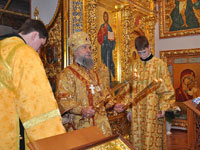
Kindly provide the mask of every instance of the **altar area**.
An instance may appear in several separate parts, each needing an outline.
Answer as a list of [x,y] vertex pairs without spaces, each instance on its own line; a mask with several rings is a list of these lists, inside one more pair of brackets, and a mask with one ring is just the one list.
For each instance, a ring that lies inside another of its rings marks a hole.
[[[48,25],[49,35],[48,44],[44,47],[44,51],[41,55],[47,74],[53,89],[55,89],[56,81],[56,75],[64,68],[69,65],[73,63],[73,58],[67,45],[67,40],[70,35],[75,32],[80,31],[84,31],[88,33],[92,44],[92,52],[93,58],[95,62],[95,68],[97,68],[101,65],[102,61],[101,54],[101,46],[98,40],[98,32],[101,26],[104,22],[103,17],[103,13],[106,12],[108,13],[109,22],[108,22],[111,27],[114,34],[115,44],[112,54],[114,65],[114,72],[115,76],[111,76],[113,82],[117,82],[119,83],[125,80],[127,74],[132,70],[131,62],[139,57],[135,52],[134,43],[134,39],[139,35],[145,35],[149,39],[149,43],[151,46],[152,52],[155,53],[155,24],[157,20],[157,13],[158,13],[155,9],[155,4],[153,0],[133,0],[127,0],[123,1],[119,0],[109,0],[111,1],[103,0],[59,0],[59,1],[53,21]],[[52,54],[49,52],[52,50]]]
[[[67,38],[73,33],[79,31],[84,31],[88,33],[92,44],[92,54],[97,72],[102,63],[101,45],[98,41],[98,32],[101,26],[104,22],[104,12],[107,12],[108,16],[108,22],[112,30],[115,42],[115,45],[111,55],[114,63],[113,73],[110,77],[112,87],[124,81],[132,70],[131,62],[138,58],[134,45],[134,39],[139,35],[145,35],[149,40],[153,54],[155,51],[155,37],[154,33],[155,29],[155,24],[157,20],[157,12],[155,9],[155,2],[152,0],[108,0],[59,0],[59,1],[53,21],[48,25],[49,35],[48,44],[44,47],[44,51],[41,55],[45,68],[47,74],[52,87],[55,92],[57,74],[59,74],[62,69],[73,63],[73,57],[67,45]],[[126,114],[123,113],[118,115],[109,115],[109,118],[113,133],[119,133],[129,138],[130,123],[126,120]],[[52,54],[48,53],[53,50]],[[50,60],[49,57],[53,57]]]

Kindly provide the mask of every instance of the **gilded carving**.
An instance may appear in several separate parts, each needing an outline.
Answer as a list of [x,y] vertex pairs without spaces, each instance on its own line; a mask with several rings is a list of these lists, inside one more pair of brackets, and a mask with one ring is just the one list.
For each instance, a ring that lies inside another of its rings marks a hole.
[[92,48],[93,46],[92,52],[95,63],[95,67],[97,67],[99,58],[97,46],[97,15],[99,15],[97,12],[97,7],[105,7],[109,10],[112,17],[113,22],[120,27],[116,28],[116,32],[120,32],[121,34],[116,33],[116,42],[120,42],[119,47],[117,44],[113,53],[113,59],[115,63],[115,71],[116,76],[114,80],[121,81],[125,80],[125,76],[130,70],[129,66],[130,60],[129,62],[130,57],[135,50],[133,45],[134,39],[139,34],[133,35],[132,33],[136,31],[137,32],[148,37],[154,54],[155,41],[154,32],[155,28],[154,28],[156,21],[156,14],[154,10],[155,5],[153,0],[146,0],[138,1],[140,0],[135,1],[131,0],[125,2],[117,2],[116,0],[112,0],[112,2],[109,2],[113,5],[106,6],[104,0],[83,0],[85,5],[84,8],[86,14],[84,20],[84,27],[89,35],[92,43]]
[[199,1],[195,0],[189,1],[191,0],[178,1],[180,0],[163,0],[159,2],[159,19],[160,33],[160,38],[168,38],[172,37],[183,36],[199,34],[200,32],[200,15],[199,17],[200,12],[199,5]]
[[98,0],[88,0],[87,3],[86,9],[87,11],[87,15],[86,13],[87,19],[87,32],[90,38],[90,40],[92,44],[92,51],[93,59],[95,63],[95,67],[97,67],[97,45],[96,47],[97,39],[97,31],[96,16],[96,9],[97,5],[96,1]]
[[126,115],[125,113],[122,113],[116,116],[112,115],[114,116],[109,116],[109,118],[108,116],[109,120],[112,130],[113,134],[120,134],[124,136],[127,136],[127,140],[129,138],[131,123],[127,120]]
[[130,50],[129,43],[129,39],[130,27],[131,21],[130,16],[131,18],[131,12],[129,6],[125,7],[122,11],[122,18],[125,18],[122,21],[122,25],[123,37],[122,35],[123,39],[123,43],[122,45],[123,49],[122,54],[123,61],[121,63],[121,67],[122,71],[121,78],[123,80],[125,79],[125,75],[127,74],[129,69],[126,67],[128,67],[127,63],[128,65]]
[[[119,66],[120,56],[119,52],[121,50],[121,47],[118,45],[116,45],[116,49],[118,49],[119,51],[115,50],[114,49],[113,56],[113,61],[116,62],[115,69],[115,73],[116,79],[119,79],[119,72],[118,74],[119,70]],[[112,15],[113,13],[113,17],[114,23],[115,25],[119,25],[118,21],[119,17],[118,19],[118,14],[113,12]],[[116,37],[116,39],[120,39],[120,33],[119,33],[115,35]],[[117,42],[121,41],[119,40],[115,41]]]
[[53,91],[55,91],[56,81],[56,75],[61,71],[62,67],[62,54],[61,37],[62,24],[61,19],[61,12],[59,12],[58,16],[55,20],[54,24],[52,26],[49,30],[49,36],[47,44],[41,51],[40,55],[44,65],[46,73],[51,84]]

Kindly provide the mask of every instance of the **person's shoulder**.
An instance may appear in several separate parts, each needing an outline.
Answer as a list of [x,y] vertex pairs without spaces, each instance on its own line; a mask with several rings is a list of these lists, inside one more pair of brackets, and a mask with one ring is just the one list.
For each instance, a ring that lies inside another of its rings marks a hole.
[[101,26],[101,28],[104,27],[105,24],[103,24],[105,23],[101,24],[100,28]]
[[[40,58],[38,54],[33,48],[28,45],[24,43],[24,45],[22,42],[21,47],[19,44],[19,47],[17,51],[19,53],[23,56],[30,59],[30,58],[34,58],[32,59],[36,58]],[[33,59],[32,61],[34,61]]]
[[157,62],[162,64],[166,64],[162,59],[155,56],[152,58]]
[[[72,64],[70,65],[65,68],[57,75],[57,79],[61,81],[62,80],[64,80],[68,82],[73,82],[75,77],[71,69],[69,68],[73,68],[74,65]],[[71,80],[68,80],[69,79]]]
[[71,70],[71,68],[75,69],[75,65],[73,64],[72,64],[68,66],[63,69],[60,73],[61,74],[68,74],[72,73]]
[[157,66],[162,68],[163,69],[167,69],[168,68],[167,63],[162,60],[162,59],[155,57],[154,58],[154,65],[158,65]]
[[22,39],[17,36],[5,35],[6,36],[1,36],[0,39],[1,44],[2,42],[2,47],[4,45],[8,46],[17,44],[22,42],[24,40],[20,40]]
[[[29,46],[24,42],[24,40],[17,36],[10,36],[12,37],[5,38],[5,39],[1,41],[1,46],[6,48],[5,49],[5,50],[9,50],[10,52],[14,52],[15,54],[15,56],[22,57],[26,58],[39,57],[35,50]],[[32,61],[34,61],[33,59]]]

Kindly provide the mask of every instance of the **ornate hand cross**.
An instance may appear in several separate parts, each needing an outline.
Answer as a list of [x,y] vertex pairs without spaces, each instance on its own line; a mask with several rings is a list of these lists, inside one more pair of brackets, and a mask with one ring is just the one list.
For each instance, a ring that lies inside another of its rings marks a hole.
[[95,91],[94,90],[95,88],[92,83],[89,88],[91,90],[92,94],[95,94]]

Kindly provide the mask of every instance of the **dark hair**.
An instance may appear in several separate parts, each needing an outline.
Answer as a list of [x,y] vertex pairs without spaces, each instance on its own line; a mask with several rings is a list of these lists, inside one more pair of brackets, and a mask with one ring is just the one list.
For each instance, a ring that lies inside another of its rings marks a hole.
[[104,11],[103,16],[106,14],[109,19],[109,17],[108,12],[106,11]]
[[148,47],[149,47],[149,43],[146,37],[144,36],[138,36],[135,40],[135,48],[139,51],[140,51]]
[[44,38],[48,39],[48,33],[46,28],[42,21],[38,20],[31,19],[27,19],[23,25],[22,25],[18,31],[18,33],[20,33],[24,35],[28,34],[34,31],[37,31],[39,34],[39,38]]
[[103,15],[107,14],[108,17],[108,12],[106,11],[104,11]]

